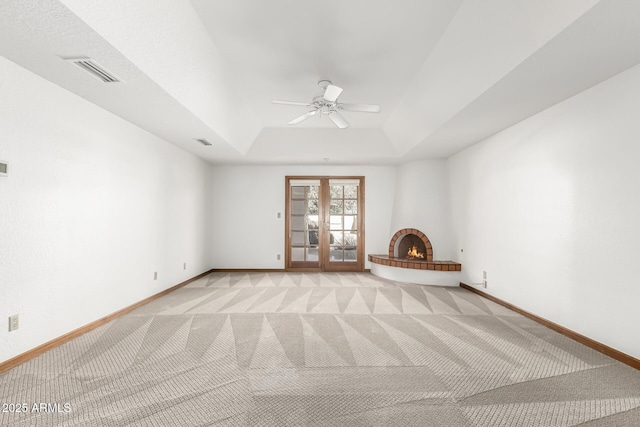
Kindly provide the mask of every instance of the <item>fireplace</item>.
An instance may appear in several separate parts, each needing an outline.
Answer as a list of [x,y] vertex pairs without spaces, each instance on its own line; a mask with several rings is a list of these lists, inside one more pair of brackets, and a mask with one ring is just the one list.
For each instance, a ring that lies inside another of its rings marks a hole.
[[[400,230],[393,235],[389,244],[387,255],[369,255],[368,258],[372,263],[386,266],[410,269],[425,270],[448,271],[461,271],[461,264],[453,261],[442,261],[433,259],[433,247],[426,234],[414,228],[406,228]],[[414,252],[415,247],[415,253],[422,254],[422,256],[411,256],[410,252]]]

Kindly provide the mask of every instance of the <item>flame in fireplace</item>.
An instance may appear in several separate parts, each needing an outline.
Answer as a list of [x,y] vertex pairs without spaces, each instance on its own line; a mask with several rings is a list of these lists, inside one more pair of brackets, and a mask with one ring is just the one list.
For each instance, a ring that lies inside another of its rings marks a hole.
[[417,248],[414,244],[411,249],[407,252],[408,258],[424,258],[424,253],[418,252]]

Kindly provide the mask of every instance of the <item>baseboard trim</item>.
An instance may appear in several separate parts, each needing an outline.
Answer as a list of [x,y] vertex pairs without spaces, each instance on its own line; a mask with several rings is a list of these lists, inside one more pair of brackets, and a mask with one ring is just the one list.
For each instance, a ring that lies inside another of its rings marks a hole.
[[271,273],[286,272],[286,269],[256,269],[240,268],[236,269],[222,268],[215,268],[210,271],[213,272],[217,272],[240,273],[258,273],[262,272],[267,273]]
[[4,362],[0,363],[0,374],[5,372],[71,340],[95,329],[132,311],[138,308],[172,292],[190,283],[211,273],[212,269],[207,271],[158,293],[115,312],[63,335],[25,352]]
[[569,338],[636,369],[640,370],[640,360],[620,351],[592,339],[546,319],[527,311],[487,293],[461,282],[460,287],[464,288],[526,317]]
[[[323,272],[325,271],[320,268],[315,269],[307,268],[299,268],[295,269],[212,269],[211,272],[218,272],[241,273],[255,273],[266,272],[270,273],[287,272]],[[370,273],[370,269],[364,269],[362,272]]]

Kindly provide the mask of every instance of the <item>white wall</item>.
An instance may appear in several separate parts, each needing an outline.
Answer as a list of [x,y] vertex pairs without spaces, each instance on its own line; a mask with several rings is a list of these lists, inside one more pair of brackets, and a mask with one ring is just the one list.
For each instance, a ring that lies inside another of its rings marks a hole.
[[488,275],[488,292],[527,310],[640,359],[640,340],[636,330],[640,320],[638,278],[640,274],[640,119],[640,66],[637,66],[472,147],[449,159],[455,253],[463,267],[463,282],[479,282],[484,269]]
[[[0,179],[0,362],[8,359],[203,272],[211,267],[206,245],[211,166],[193,156],[0,57],[0,158],[9,162],[9,176]],[[20,314],[20,329],[7,332],[7,317],[14,314]],[[159,276],[157,282],[152,279],[156,270]]]
[[451,238],[449,186],[446,160],[420,160],[398,166],[392,220],[388,240],[399,230],[405,228],[415,228],[426,234],[434,248],[434,260],[450,260],[452,255]]
[[[213,263],[215,268],[284,269],[284,251],[285,177],[289,175],[358,176],[365,176],[365,256],[370,253],[386,253],[389,242],[388,230],[391,218],[391,204],[395,187],[395,166],[248,166],[214,166],[213,175],[213,198],[215,206],[212,218]],[[281,260],[277,260],[276,254],[282,254]],[[365,268],[370,268],[368,259],[365,264]],[[281,218],[277,218],[278,211],[282,213]]]

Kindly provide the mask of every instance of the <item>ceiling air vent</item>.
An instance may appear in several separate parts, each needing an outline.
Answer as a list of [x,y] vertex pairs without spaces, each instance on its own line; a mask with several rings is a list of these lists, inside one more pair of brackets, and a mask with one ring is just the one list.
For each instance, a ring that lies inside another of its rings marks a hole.
[[201,139],[197,139],[195,140],[206,146],[212,146],[212,143],[207,140],[203,138]]
[[62,58],[65,60],[73,63],[95,77],[106,83],[122,82],[121,80],[112,73],[108,71],[103,67],[92,59],[85,57],[79,57],[77,58]]

